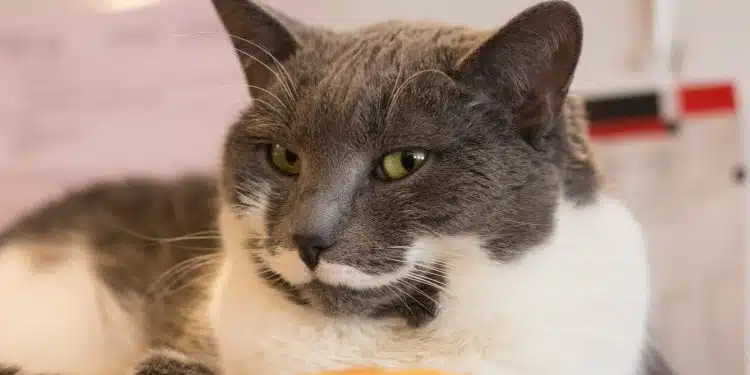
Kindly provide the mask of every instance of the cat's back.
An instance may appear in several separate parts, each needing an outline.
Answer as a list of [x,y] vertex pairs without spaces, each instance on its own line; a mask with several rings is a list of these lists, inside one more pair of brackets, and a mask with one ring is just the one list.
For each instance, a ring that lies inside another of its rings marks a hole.
[[[90,363],[93,372],[131,360],[146,346],[165,344],[181,335],[183,320],[179,313],[198,291],[198,284],[192,282],[200,277],[200,260],[213,258],[218,252],[218,234],[215,229],[215,180],[204,176],[184,176],[174,179],[132,178],[94,183],[50,201],[24,216],[0,233],[0,299],[7,302],[0,313],[0,368],[22,363],[38,363],[40,372],[78,366],[83,357],[96,357],[101,361]],[[48,346],[57,350],[40,360],[38,346],[24,346],[23,342],[46,336]],[[116,334],[107,337],[100,334],[105,329]],[[18,325],[19,320],[35,323]]]
[[119,180],[98,181],[68,192],[43,204],[20,218],[0,232],[0,245],[15,241],[57,241],[76,236],[83,236],[94,245],[112,245],[118,242],[128,242],[184,235],[192,232],[209,230],[214,226],[216,193],[213,177],[192,175],[171,179],[143,178],[127,178]]

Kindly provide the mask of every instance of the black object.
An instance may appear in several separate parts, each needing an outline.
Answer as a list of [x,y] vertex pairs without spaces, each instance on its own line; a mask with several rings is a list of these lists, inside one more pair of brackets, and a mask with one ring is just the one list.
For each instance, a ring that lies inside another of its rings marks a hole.
[[668,131],[671,135],[676,135],[680,132],[680,127],[677,121],[676,120],[673,120],[666,122],[665,125]]
[[652,347],[648,352],[645,357],[644,369],[643,374],[646,375],[678,375],[667,362],[662,354],[656,349]]
[[648,92],[639,94],[592,98],[586,99],[586,107],[589,119],[592,123],[604,121],[649,118],[659,118],[661,115],[659,94],[655,92]]
[[735,182],[741,185],[746,181],[746,177],[747,173],[746,168],[744,165],[740,164],[740,165],[736,166],[733,173],[734,178]]

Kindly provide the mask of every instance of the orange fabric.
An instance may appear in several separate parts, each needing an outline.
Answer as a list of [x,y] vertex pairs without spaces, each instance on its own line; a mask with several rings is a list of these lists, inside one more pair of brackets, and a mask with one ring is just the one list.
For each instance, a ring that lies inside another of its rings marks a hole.
[[380,369],[353,369],[351,370],[335,371],[319,373],[314,375],[452,375],[447,373],[434,370],[425,369],[421,369],[403,370],[395,371]]

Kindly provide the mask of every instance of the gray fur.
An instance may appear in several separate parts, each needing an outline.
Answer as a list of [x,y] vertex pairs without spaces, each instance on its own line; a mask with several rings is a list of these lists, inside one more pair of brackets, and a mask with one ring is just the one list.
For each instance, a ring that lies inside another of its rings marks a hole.
[[156,351],[146,359],[139,363],[135,370],[135,375],[215,375],[215,371],[202,363],[196,362],[185,356],[180,353],[173,353],[160,351]]
[[[295,238],[317,236],[332,245],[319,254],[324,261],[349,265],[371,274],[391,273],[403,264],[408,248],[419,235],[479,235],[487,241],[487,251],[498,261],[511,262],[548,237],[561,192],[581,205],[591,201],[598,187],[594,165],[575,157],[564,105],[581,48],[582,28],[577,12],[565,2],[549,2],[536,6],[497,31],[483,31],[429,24],[388,22],[349,32],[334,33],[273,16],[256,7],[246,9],[249,18],[266,20],[252,29],[236,17],[222,17],[229,34],[233,35],[240,60],[246,59],[247,40],[287,53],[279,58],[283,70],[253,44],[250,49],[270,60],[268,64],[244,64],[245,73],[252,90],[257,103],[244,112],[228,134],[224,157],[223,196],[235,198],[228,203],[241,206],[240,194],[248,195],[245,186],[269,186],[266,220],[270,238],[265,245],[247,251],[265,251],[273,245],[295,248]],[[401,300],[413,300],[419,292],[405,290],[406,296],[354,290],[315,282],[298,287],[300,295],[329,314],[373,315]],[[404,180],[386,182],[378,179],[375,172],[379,158],[389,152],[406,149],[427,150],[429,158],[421,168]],[[267,144],[279,143],[300,155],[302,168],[298,177],[279,173],[267,161]],[[215,1],[221,16],[243,1]],[[253,80],[260,70],[267,74],[273,68],[270,81]]]

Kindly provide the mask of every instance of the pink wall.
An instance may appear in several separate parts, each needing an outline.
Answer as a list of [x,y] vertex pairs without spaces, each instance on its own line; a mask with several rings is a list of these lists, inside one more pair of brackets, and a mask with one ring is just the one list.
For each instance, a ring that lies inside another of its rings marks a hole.
[[214,166],[224,129],[248,99],[232,52],[209,2],[184,1],[122,14],[94,15],[35,14],[27,18],[0,12],[0,80],[0,226],[25,208],[74,184],[81,183],[95,176],[120,175],[127,173],[169,173],[193,169],[208,169]]

